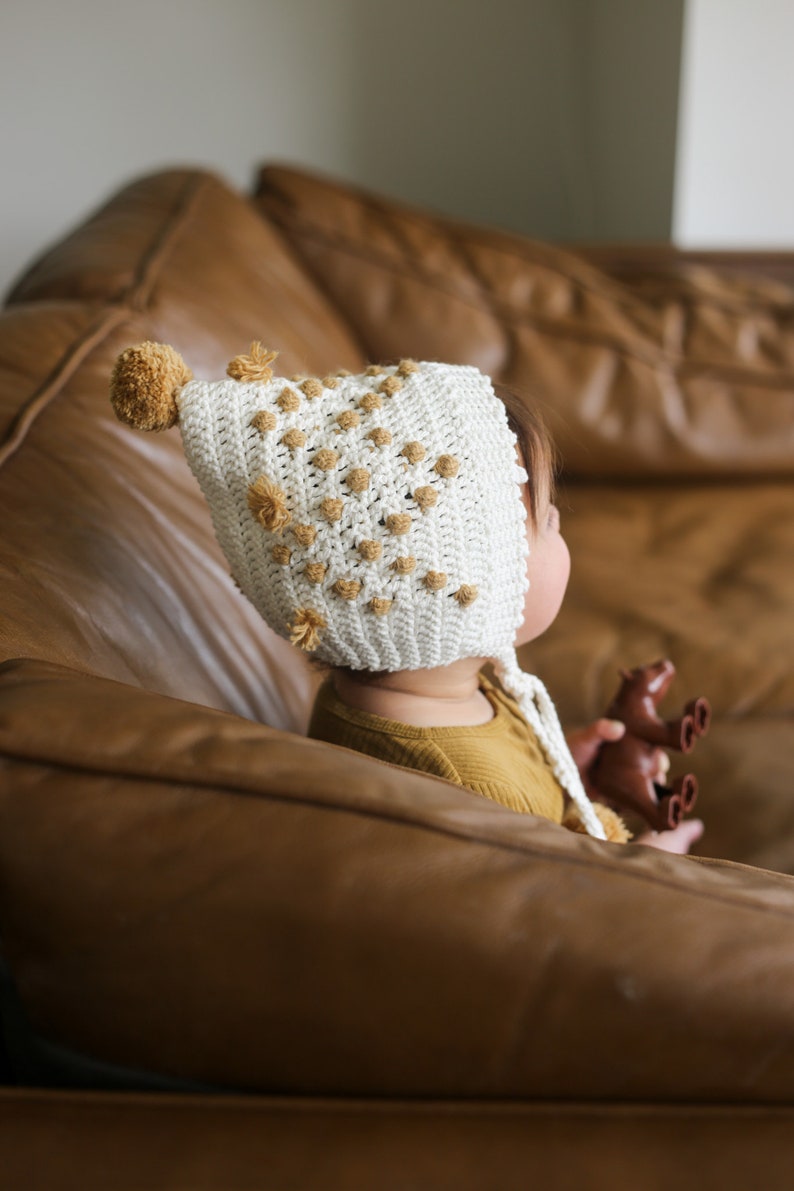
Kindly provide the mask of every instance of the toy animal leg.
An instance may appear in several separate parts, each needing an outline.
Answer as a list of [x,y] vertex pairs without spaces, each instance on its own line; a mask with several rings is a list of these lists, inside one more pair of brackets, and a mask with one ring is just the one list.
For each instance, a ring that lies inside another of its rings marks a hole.
[[691,701],[685,706],[685,713],[692,717],[696,736],[702,736],[707,732],[711,721],[711,709],[709,701],[702,697]]
[[684,714],[680,719],[666,722],[665,726],[667,733],[666,747],[685,753],[690,752],[693,748],[697,736],[694,717],[689,714]]
[[688,773],[675,780],[672,788],[675,794],[679,796],[683,815],[687,814],[694,808],[698,793],[698,783],[695,775]]
[[659,798],[657,816],[652,823],[649,819],[649,824],[654,830],[659,831],[674,829],[679,823],[682,817],[683,811],[681,796],[675,790],[657,785],[657,791]]

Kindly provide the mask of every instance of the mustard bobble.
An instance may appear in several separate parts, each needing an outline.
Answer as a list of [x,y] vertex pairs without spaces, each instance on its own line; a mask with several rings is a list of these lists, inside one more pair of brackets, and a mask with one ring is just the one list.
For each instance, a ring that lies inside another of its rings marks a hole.
[[276,416],[270,411],[258,411],[251,419],[250,425],[255,429],[261,433],[265,433],[274,430],[277,424]]
[[341,520],[343,509],[343,502],[341,499],[328,497],[321,502],[320,508],[321,514],[325,520],[331,523],[337,522]]
[[300,399],[294,391],[288,387],[285,387],[277,399],[276,403],[283,412],[296,412],[300,407]]
[[407,534],[411,528],[412,520],[410,514],[402,513],[404,514],[392,514],[386,517],[385,521],[386,527],[389,533],[399,536]]
[[337,467],[339,460],[339,455],[334,451],[327,448],[323,448],[316,453],[312,461],[314,466],[324,471],[331,471]]
[[420,442],[414,441],[407,443],[400,454],[407,459],[409,463],[414,464],[424,460],[427,453],[425,448]]
[[447,575],[442,572],[431,571],[425,575],[423,582],[425,587],[430,591],[435,592],[443,589],[447,582]]
[[435,488],[431,486],[422,486],[414,491],[414,498],[422,511],[424,512],[436,505],[438,498],[438,494]]

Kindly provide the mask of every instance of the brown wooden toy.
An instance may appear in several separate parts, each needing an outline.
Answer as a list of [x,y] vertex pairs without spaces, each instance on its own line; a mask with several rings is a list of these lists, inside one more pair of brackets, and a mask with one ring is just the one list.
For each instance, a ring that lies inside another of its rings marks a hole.
[[698,788],[695,775],[688,773],[678,778],[670,788],[654,780],[658,769],[657,751],[659,747],[689,753],[698,738],[706,733],[710,724],[711,710],[707,699],[700,698],[690,701],[677,719],[664,721],[656,711],[675,675],[675,667],[670,660],[665,659],[633,670],[620,670],[623,683],[605,715],[625,723],[626,732],[621,740],[603,745],[590,775],[598,795],[614,807],[636,811],[654,831],[673,829],[694,806]]

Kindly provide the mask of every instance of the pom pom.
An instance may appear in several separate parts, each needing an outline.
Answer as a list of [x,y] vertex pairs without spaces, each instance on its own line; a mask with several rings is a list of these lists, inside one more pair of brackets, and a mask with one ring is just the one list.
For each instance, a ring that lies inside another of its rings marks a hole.
[[278,533],[289,524],[292,518],[290,513],[286,506],[285,495],[281,489],[264,476],[260,476],[248,489],[247,500],[249,509],[261,526],[265,529]]
[[118,419],[143,431],[163,431],[174,425],[178,419],[177,397],[182,388],[192,379],[192,373],[180,355],[169,345],[149,342],[122,351],[117,359],[111,377],[111,402]]
[[232,379],[242,382],[254,382],[267,383],[272,380],[273,372],[269,365],[278,357],[278,352],[265,350],[261,343],[255,341],[251,345],[249,355],[239,355],[230,362],[227,368],[227,375]]
[[307,652],[311,652],[317,648],[320,643],[320,631],[326,627],[326,619],[312,608],[295,609],[292,623],[287,625],[291,643]]

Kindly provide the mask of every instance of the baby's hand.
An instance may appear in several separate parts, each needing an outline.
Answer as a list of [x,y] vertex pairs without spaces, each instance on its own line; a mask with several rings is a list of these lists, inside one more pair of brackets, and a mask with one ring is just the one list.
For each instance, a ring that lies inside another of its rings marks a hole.
[[[588,796],[598,801],[599,791],[588,775],[603,743],[619,741],[625,733],[625,726],[622,722],[606,718],[601,718],[587,726],[570,732],[567,737],[570,750],[579,771]],[[685,855],[703,834],[704,825],[701,819],[683,820],[676,828],[661,832],[650,831],[636,837],[632,842],[671,853]],[[658,767],[654,779],[663,784],[670,767],[670,758],[664,750],[656,749]]]
[[672,853],[684,855],[688,853],[690,848],[703,835],[704,825],[702,820],[696,819],[682,821],[673,829],[658,833],[654,832],[648,832],[636,837],[632,842]]
[[592,798],[597,796],[597,790],[590,779],[589,775],[601,747],[605,743],[610,743],[621,739],[625,733],[625,725],[619,721],[605,718],[601,718],[586,726],[567,733],[567,742],[588,796]]

